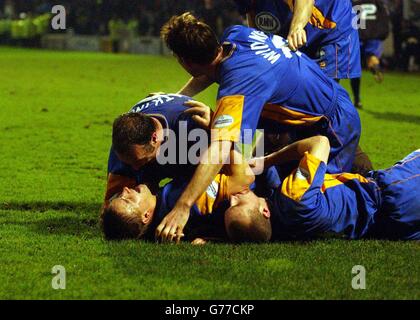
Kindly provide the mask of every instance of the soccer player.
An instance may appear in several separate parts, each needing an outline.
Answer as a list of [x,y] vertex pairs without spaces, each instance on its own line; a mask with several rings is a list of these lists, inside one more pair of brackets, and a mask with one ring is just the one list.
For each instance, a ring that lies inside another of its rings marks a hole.
[[[380,62],[381,57],[383,52],[383,41],[376,39],[373,39],[360,42],[361,47],[362,57],[366,59],[366,65],[368,69],[374,76],[376,82],[380,83],[383,81],[384,77]],[[356,108],[361,109],[363,108],[360,95],[361,77],[351,79],[351,85],[354,97],[354,103]]]
[[198,20],[188,12],[169,20],[162,29],[162,36],[167,45],[174,53],[180,64],[194,77],[205,77],[219,83],[217,108],[212,121],[212,142],[205,155],[213,157],[211,163],[200,163],[190,183],[172,211],[165,218],[157,230],[157,234],[164,238],[171,237],[176,233],[180,234],[187,221],[190,208],[221,169],[234,143],[245,142],[248,133],[254,133],[261,115],[265,118],[276,121],[281,127],[294,128],[299,138],[320,134],[326,135],[330,139],[331,147],[328,164],[328,172],[335,173],[351,170],[356,149],[359,141],[361,126],[358,114],[345,90],[333,80],[323,73],[316,63],[300,52],[292,52],[281,37],[264,33],[244,26],[233,26],[226,30],[221,44],[209,26]]
[[328,234],[341,236],[348,239],[372,238],[398,240],[420,240],[420,150],[416,151],[390,168],[371,172],[368,178],[355,174],[344,173],[331,175],[326,172],[329,150],[329,141],[326,137],[318,136],[297,142],[265,158],[268,165],[275,163],[280,164],[285,159],[300,158],[299,166],[282,183],[281,187],[273,192],[272,196],[267,199],[257,197],[252,191],[240,193],[231,197],[231,207],[226,212],[225,219],[228,236],[234,241],[263,240],[270,236],[272,240],[302,240],[311,239]]
[[[117,193],[121,192],[124,187],[133,187],[141,183],[146,184],[153,190],[157,190],[159,182],[163,179],[168,178],[191,176],[197,163],[191,163],[192,158],[187,156],[193,142],[187,140],[187,134],[195,129],[201,129],[204,121],[210,121],[210,109],[201,103],[200,112],[196,113],[197,107],[189,107],[192,98],[175,94],[157,94],[140,101],[127,113],[117,118],[113,125],[113,140],[108,162],[108,178],[105,202]],[[208,143],[208,134],[202,129],[204,140],[206,148]],[[164,158],[165,154],[161,149],[166,146],[168,159]]]
[[280,35],[287,38],[291,50],[300,50],[316,61],[324,72],[330,77],[336,80],[354,78],[359,78],[361,74],[359,39],[358,30],[352,26],[356,16],[352,9],[352,0],[235,0],[241,14],[246,15],[249,26],[266,32]]
[[[362,58],[365,59],[367,68],[374,76],[376,81],[379,83],[383,81],[383,73],[381,68],[380,61],[383,51],[383,41],[389,36],[389,15],[388,0],[353,0],[353,4],[360,18],[360,26],[359,31],[360,43]],[[360,90],[361,78],[359,77],[351,79],[351,85],[354,97],[354,103],[357,108],[362,108],[362,104],[360,96]]]
[[[174,206],[179,197],[185,188],[188,181],[178,178],[168,183],[156,193],[152,193],[146,184],[141,184],[133,188],[124,187],[121,193],[111,198],[109,206],[104,210],[101,216],[101,223],[106,239],[112,240],[133,238],[138,239],[153,240],[155,235],[155,229],[165,216]],[[229,206],[229,195],[244,192],[249,189],[254,180],[253,173],[247,162],[238,163],[229,167],[229,172],[218,174],[213,181],[192,207],[189,213],[190,218],[185,233],[190,239],[193,233],[202,232],[207,229],[207,233],[213,237],[224,233],[224,212]],[[231,156],[234,157],[235,151],[231,151]],[[202,238],[205,234],[199,233]]]

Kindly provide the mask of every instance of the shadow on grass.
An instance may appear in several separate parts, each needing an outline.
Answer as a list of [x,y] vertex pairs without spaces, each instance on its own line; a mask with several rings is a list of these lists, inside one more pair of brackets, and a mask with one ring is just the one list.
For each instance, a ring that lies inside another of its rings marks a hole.
[[402,122],[416,124],[420,124],[420,116],[411,115],[393,112],[385,112],[383,113],[374,111],[364,110],[364,112],[378,119],[383,120],[398,122]]
[[97,219],[91,218],[82,218],[75,216],[77,217],[71,217],[49,218],[32,221],[17,221],[9,220],[1,222],[2,226],[22,226],[28,229],[28,231],[36,233],[39,235],[60,235],[82,237],[80,238],[87,239],[98,238],[102,237],[100,227]]
[[[101,237],[101,232],[99,224],[99,215],[101,204],[97,203],[69,202],[18,202],[0,203],[0,211],[3,211],[0,215],[2,226],[22,226],[33,232],[43,235],[64,235],[75,236],[85,238],[97,238]],[[31,216],[18,217],[18,214],[10,214],[4,211],[18,211],[28,213],[34,213],[33,219]],[[59,211],[53,218],[50,214],[44,215],[37,215],[37,213],[43,213],[49,211]]]
[[77,202],[55,201],[40,201],[38,202],[4,202],[0,203],[0,210],[13,211],[25,211],[44,212],[48,211],[85,212],[99,212],[101,208],[102,203],[91,203]]

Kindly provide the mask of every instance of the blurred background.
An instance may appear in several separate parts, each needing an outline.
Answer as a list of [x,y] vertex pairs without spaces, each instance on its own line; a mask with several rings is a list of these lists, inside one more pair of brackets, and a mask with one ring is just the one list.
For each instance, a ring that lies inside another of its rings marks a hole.
[[[187,11],[191,11],[206,21],[219,35],[228,25],[239,24],[245,22],[236,9],[234,1],[224,0],[75,0],[69,1],[29,0],[0,0],[0,44],[7,45],[31,47],[40,47],[58,50],[94,51],[146,54],[168,54],[158,37],[160,28],[172,15]],[[420,0],[388,0],[390,14],[391,34],[385,42],[383,62],[386,68],[407,71],[418,71],[420,62]],[[66,30],[55,31],[50,28],[51,12],[52,6],[57,4],[63,5],[66,9]]]

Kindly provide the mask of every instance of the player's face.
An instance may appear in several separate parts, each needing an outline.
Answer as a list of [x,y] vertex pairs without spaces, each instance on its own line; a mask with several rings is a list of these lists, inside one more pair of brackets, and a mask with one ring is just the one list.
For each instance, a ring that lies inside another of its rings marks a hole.
[[260,198],[256,196],[254,192],[248,190],[231,196],[230,199],[230,203],[231,207],[235,207],[243,211],[247,211],[258,212],[266,218],[270,218],[270,211],[265,208],[261,206]]
[[250,191],[245,191],[247,192],[238,193],[230,197],[230,201],[231,207],[236,207],[246,209],[255,209],[255,207],[258,203],[258,199],[254,193]]
[[151,206],[153,196],[149,188],[145,185],[139,185],[133,189],[125,187],[122,192],[113,202],[113,206],[115,206],[118,211],[123,211],[129,214],[138,215],[142,218],[146,212],[152,209]]
[[190,75],[194,77],[198,77],[203,75],[203,72],[198,68],[196,64],[190,63],[187,62],[176,55],[174,54],[178,62]]
[[160,144],[158,143],[150,143],[145,145],[135,145],[131,148],[131,152],[127,155],[118,155],[120,160],[132,167],[134,170],[138,170],[145,165],[151,162],[155,161]]

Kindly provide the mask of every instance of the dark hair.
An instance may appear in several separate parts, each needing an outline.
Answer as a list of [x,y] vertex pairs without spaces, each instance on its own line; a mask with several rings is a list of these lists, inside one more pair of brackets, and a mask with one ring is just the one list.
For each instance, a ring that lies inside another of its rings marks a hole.
[[155,124],[150,116],[140,113],[128,113],[120,116],[115,120],[113,124],[112,141],[113,149],[119,154],[125,155],[129,153],[133,145],[147,145],[151,140],[152,136],[156,129]]
[[237,208],[231,208],[226,211],[225,218],[226,231],[230,240],[234,242],[242,243],[243,242],[266,242],[270,240],[272,235],[271,223],[259,213],[258,209],[244,211]]
[[208,25],[194,17],[191,13],[187,12],[179,16],[174,16],[161,28],[161,37],[171,51],[172,50],[178,57],[200,64],[209,64],[216,58],[218,49],[220,44],[216,35],[212,29]]
[[135,215],[128,215],[122,212],[118,212],[113,206],[111,201],[111,203],[103,212],[101,216],[101,225],[104,235],[107,240],[139,239],[144,233],[145,229],[139,216]]

